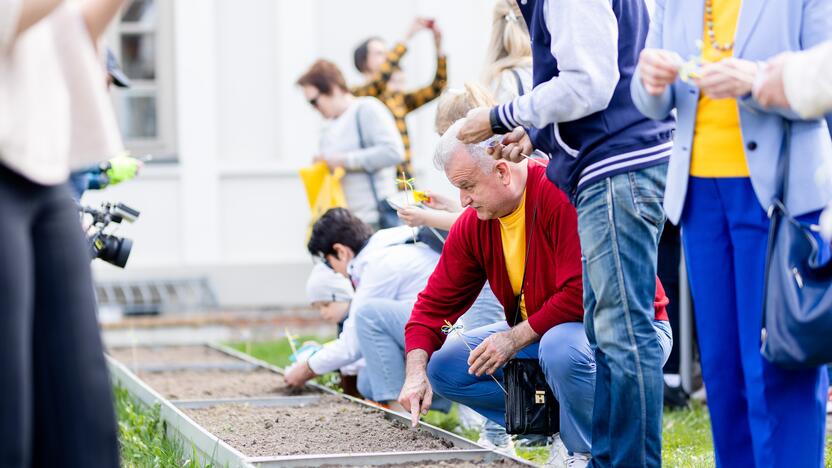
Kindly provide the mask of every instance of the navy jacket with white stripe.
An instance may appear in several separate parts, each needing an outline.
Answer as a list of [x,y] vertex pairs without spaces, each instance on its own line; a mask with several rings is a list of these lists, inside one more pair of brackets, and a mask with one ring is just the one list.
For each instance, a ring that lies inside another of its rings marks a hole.
[[[636,68],[640,51],[644,47],[649,25],[649,16],[644,0],[610,0],[618,25],[618,65],[620,77],[608,106],[603,110],[570,122],[553,122],[542,128],[527,129],[535,148],[548,154],[551,160],[547,170],[547,177],[574,200],[578,192],[589,183],[618,174],[667,162],[672,148],[672,135],[675,124],[673,116],[657,121],[647,118],[635,107],[630,94],[630,83]],[[557,58],[550,52],[551,34],[545,22],[544,0],[528,0],[518,3],[530,31],[533,59],[533,86],[547,82],[559,74]],[[511,102],[496,110],[503,115],[512,112]]]

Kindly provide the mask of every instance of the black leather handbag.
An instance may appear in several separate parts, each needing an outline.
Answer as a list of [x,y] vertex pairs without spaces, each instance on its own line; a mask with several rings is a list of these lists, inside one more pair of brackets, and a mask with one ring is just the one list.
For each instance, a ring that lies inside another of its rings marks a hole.
[[832,362],[832,261],[821,262],[819,256],[820,250],[818,240],[807,226],[794,218],[786,208],[785,199],[788,189],[789,167],[790,124],[786,121],[786,130],[778,166],[779,187],[768,213],[771,221],[768,244],[763,312],[763,326],[761,336],[761,352],[766,359],[773,363],[786,368],[813,368]]
[[507,392],[505,399],[506,405],[506,433],[511,434],[535,434],[550,435],[559,432],[559,405],[552,391],[545,380],[545,376],[537,359],[522,359],[516,358],[509,361],[503,368],[504,385]]
[[[550,435],[559,432],[559,404],[545,379],[545,375],[538,359],[527,359],[515,358],[508,361],[503,369],[503,380],[506,391],[505,400],[505,410],[506,430],[507,434],[533,434]],[[525,284],[526,268],[530,251],[537,211],[535,207],[531,225],[533,232],[529,235],[521,289],[517,297],[514,318],[512,326],[517,325],[520,315],[520,307]]]

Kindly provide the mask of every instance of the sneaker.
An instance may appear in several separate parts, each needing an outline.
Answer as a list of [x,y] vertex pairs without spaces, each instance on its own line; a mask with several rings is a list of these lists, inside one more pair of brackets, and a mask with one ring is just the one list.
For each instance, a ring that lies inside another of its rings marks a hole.
[[491,441],[483,434],[478,438],[477,444],[487,449],[501,453],[513,457],[517,457],[513,441],[509,438],[506,438],[507,441],[505,443],[498,445]]
[[569,456],[568,451],[562,441],[559,432],[552,437],[552,441],[550,454],[543,468],[564,468],[567,466],[565,460]]
[[588,453],[574,453],[570,454],[563,443],[558,432],[552,437],[552,447],[549,458],[543,466],[546,468],[583,468],[587,466],[592,456]]
[[575,453],[565,458],[565,466],[568,468],[583,468],[587,467],[592,455],[588,453]]

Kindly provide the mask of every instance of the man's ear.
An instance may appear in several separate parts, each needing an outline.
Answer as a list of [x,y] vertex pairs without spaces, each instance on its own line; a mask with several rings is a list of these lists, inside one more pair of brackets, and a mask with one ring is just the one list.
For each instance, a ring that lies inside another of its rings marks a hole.
[[510,185],[511,180],[511,176],[510,163],[502,159],[497,161],[494,167],[494,170],[498,177],[498,178],[503,185],[506,186]]

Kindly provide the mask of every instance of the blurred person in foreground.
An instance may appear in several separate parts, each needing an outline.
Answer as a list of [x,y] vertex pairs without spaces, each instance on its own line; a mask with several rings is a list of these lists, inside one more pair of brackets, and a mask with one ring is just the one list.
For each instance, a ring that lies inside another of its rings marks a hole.
[[64,3],[58,0],[0,0],[0,220],[0,298],[4,299],[0,323],[1,391],[0,404],[0,467],[119,467],[119,453],[110,382],[102,350],[87,247],[67,181],[70,169],[113,157],[123,150],[113,110],[102,82],[102,70],[94,45],[123,3],[119,0],[90,0]]

